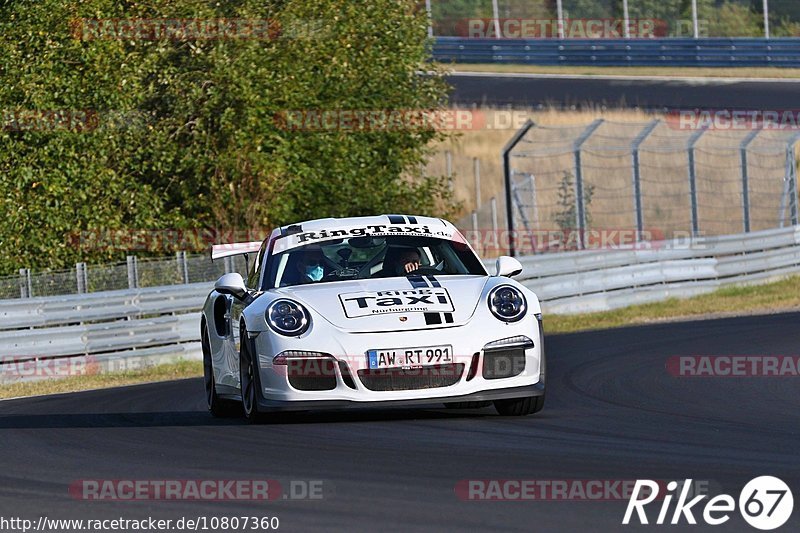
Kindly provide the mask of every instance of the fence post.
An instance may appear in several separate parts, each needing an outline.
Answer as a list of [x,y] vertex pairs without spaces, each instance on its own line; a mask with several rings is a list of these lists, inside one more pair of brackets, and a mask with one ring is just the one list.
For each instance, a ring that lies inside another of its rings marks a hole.
[[32,284],[30,270],[26,268],[20,268],[19,271],[20,280],[19,278],[20,294],[21,298],[32,298]]
[[576,219],[576,224],[578,233],[577,244],[579,250],[584,248],[584,234],[586,223],[582,169],[581,154],[582,146],[604,121],[604,119],[597,119],[588,126],[575,142],[573,146],[574,156],[575,173]]
[[749,187],[748,162],[747,159],[747,148],[760,132],[762,126],[759,127],[747,135],[740,145],[740,160],[741,168],[742,190],[743,228],[746,233],[751,231],[750,216]]
[[691,209],[692,236],[696,238],[699,234],[698,207],[697,202],[696,172],[695,161],[695,146],[707,129],[707,126],[703,126],[700,130],[693,134],[690,138],[687,145],[688,159],[688,169]]
[[557,12],[557,31],[558,39],[565,39],[565,26],[563,10],[562,0],[556,0]]
[[431,0],[426,0],[425,2],[428,24],[428,39],[433,38],[434,33],[433,28],[433,20],[432,11]]
[[630,34],[629,21],[630,23],[629,11],[628,0],[623,0],[623,31],[625,39],[630,39]]
[[473,159],[473,166],[475,189],[475,201],[476,199],[475,211],[480,210],[481,204],[481,188],[480,165],[480,161],[477,157]]
[[135,289],[139,287],[138,271],[137,258],[134,256],[127,256],[127,267],[128,281],[129,289]]
[[454,186],[453,185],[453,171],[452,152],[449,150],[445,150],[445,162],[446,168],[445,172],[447,177],[450,190],[453,190]]
[[490,201],[491,214],[492,230],[492,244],[495,250],[499,249],[498,231],[497,208],[496,197],[492,197]]
[[797,226],[798,224],[798,202],[797,195],[798,191],[797,182],[797,172],[796,161],[794,157],[794,143],[791,149],[790,158],[792,165],[791,180],[791,206],[790,211],[791,215],[792,225]]
[[176,254],[176,259],[178,266],[178,271],[184,285],[189,283],[188,265],[185,251],[177,251]]
[[537,200],[536,183],[535,175],[531,172],[528,176],[530,184],[531,191],[532,211],[533,223],[536,230],[540,229],[539,227],[538,204]]
[[643,210],[641,190],[639,151],[641,145],[659,124],[660,120],[657,119],[650,122],[637,136],[632,143],[632,161],[634,202],[636,230],[636,242],[640,242],[643,234]]
[[481,247],[482,243],[481,235],[478,226],[478,218],[477,211],[473,211],[471,215],[472,228],[475,239],[474,243],[475,245],[475,250],[478,255],[482,255]]
[[781,198],[779,216],[779,227],[784,226],[786,204],[788,200],[792,225],[798,225],[797,186],[797,173],[795,155],[795,146],[800,140],[800,133],[797,133],[789,139],[787,143],[785,165],[784,190]]
[[87,286],[86,263],[84,262],[77,262],[75,268],[76,273],[77,289],[77,294],[83,294],[87,293]]
[[[522,139],[535,124],[530,118],[515,134],[509,142],[504,147],[502,153],[502,159],[504,170],[504,181],[506,205],[506,210],[507,226],[509,241],[509,256],[516,256],[516,248],[514,230],[514,220],[512,198],[512,192],[510,160],[511,152]],[[494,217],[494,222],[496,226],[496,207],[493,206]],[[495,202],[494,197],[491,201]],[[495,239],[496,237],[496,228],[495,230]]]

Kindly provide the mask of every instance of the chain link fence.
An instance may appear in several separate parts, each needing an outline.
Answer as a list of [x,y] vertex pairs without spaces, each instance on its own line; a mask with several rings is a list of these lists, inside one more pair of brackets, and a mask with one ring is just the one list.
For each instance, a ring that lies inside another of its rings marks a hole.
[[800,3],[795,0],[728,0],[724,2],[713,0],[699,0],[695,3],[682,0],[663,0],[656,2],[649,0],[535,0],[430,0],[431,32],[434,36],[453,37],[492,38],[674,38],[781,37],[800,37]]
[[[668,120],[655,119],[647,122],[615,122],[599,119],[589,124],[573,126],[532,126],[510,153],[511,217],[519,254],[550,252],[591,247],[590,239],[606,239],[608,245],[669,239],[732,234],[796,225],[798,221],[797,184],[797,147],[800,136],[797,130],[741,130],[683,129]],[[471,185],[468,171],[455,177],[461,200],[476,209],[456,222],[460,230],[471,234],[478,252],[489,258],[508,252],[508,216],[501,176],[482,174],[483,185]],[[479,186],[485,191],[487,182],[495,187],[488,201],[473,201],[469,198]]]
[[188,254],[184,252],[177,252],[175,256],[170,258],[139,258],[135,256],[128,256],[126,262],[110,264],[90,265],[79,263],[73,269],[35,273],[26,268],[20,269],[19,275],[0,277],[0,299],[27,298],[32,297],[77,294],[204,282],[213,282],[226,272],[237,272],[245,276],[247,269],[247,263],[244,256],[235,256],[211,262],[209,254]]

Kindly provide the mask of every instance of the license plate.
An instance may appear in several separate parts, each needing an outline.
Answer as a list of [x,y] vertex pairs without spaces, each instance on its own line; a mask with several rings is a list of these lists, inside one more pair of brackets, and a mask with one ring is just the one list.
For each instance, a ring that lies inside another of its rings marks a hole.
[[453,351],[451,345],[442,345],[440,346],[382,349],[370,350],[367,352],[369,368],[374,369],[399,368],[410,368],[441,364],[446,364],[453,363]]

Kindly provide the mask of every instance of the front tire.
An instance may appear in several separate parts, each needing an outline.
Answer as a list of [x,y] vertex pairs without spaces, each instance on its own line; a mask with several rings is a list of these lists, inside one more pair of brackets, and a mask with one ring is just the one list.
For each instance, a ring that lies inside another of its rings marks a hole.
[[246,420],[251,423],[257,423],[262,421],[264,416],[258,409],[258,391],[260,387],[260,381],[256,364],[256,359],[252,345],[252,341],[248,338],[246,330],[243,327],[240,337],[241,346],[240,351],[240,375],[241,397],[242,406]]
[[532,396],[520,398],[503,399],[494,401],[495,408],[500,415],[505,416],[524,416],[536,413],[542,410],[544,406],[545,395],[539,396]]

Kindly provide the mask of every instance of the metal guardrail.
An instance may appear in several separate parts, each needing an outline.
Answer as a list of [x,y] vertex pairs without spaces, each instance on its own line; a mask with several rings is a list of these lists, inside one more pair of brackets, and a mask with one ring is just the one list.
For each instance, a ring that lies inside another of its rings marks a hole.
[[455,37],[436,37],[432,55],[436,61],[466,63],[519,63],[543,65],[656,66],[688,66],[711,67],[754,66],[800,67],[800,38],[788,38],[766,39],[760,38],[646,39],[478,39]]
[[658,301],[673,297],[685,297],[702,294],[726,285],[757,283],[800,272],[800,226],[734,235],[645,243],[643,249],[611,250],[569,252],[520,258],[524,268],[523,273],[518,279],[537,294],[545,311],[551,313],[575,313],[607,310],[642,303]]
[[[132,368],[180,359],[200,359],[199,309],[212,285],[208,283],[191,284],[85,294],[0,301],[0,383],[51,377],[67,361],[68,373],[99,372]],[[756,283],[800,272],[800,226],[733,235],[639,244],[645,248],[565,252],[520,258],[524,269],[518,280],[536,292],[547,313],[571,313],[604,310],[676,297],[685,297],[705,293],[725,285]]]
[[116,370],[129,370],[181,359],[200,359],[202,355],[199,342],[199,310],[213,284],[207,283],[190,284],[74,295],[40,297],[0,301],[0,383],[5,383]]

